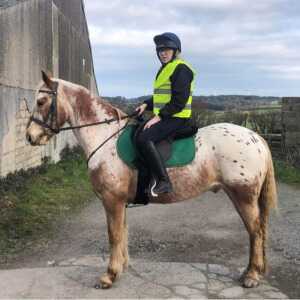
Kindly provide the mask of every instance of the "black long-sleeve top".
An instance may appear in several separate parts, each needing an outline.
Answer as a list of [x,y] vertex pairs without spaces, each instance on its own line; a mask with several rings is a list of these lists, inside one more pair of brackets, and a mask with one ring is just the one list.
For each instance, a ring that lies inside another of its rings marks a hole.
[[[160,109],[159,116],[163,119],[172,117],[175,114],[183,110],[187,102],[190,95],[191,87],[191,83],[193,80],[193,76],[194,76],[192,71],[189,67],[184,64],[179,64],[174,71],[170,78],[171,84],[171,100]],[[147,104],[147,110],[153,110],[153,96],[143,102]],[[159,70],[155,78],[157,78],[163,69],[167,65],[163,65]]]

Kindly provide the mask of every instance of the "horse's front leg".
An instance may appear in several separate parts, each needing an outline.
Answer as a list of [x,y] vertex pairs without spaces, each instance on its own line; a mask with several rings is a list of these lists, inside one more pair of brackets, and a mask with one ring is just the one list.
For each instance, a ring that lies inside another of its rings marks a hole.
[[119,200],[105,198],[107,199],[103,201],[106,212],[108,231],[110,247],[110,260],[108,265],[107,272],[100,278],[101,288],[110,288],[115,280],[120,276],[123,270],[123,266],[127,266],[128,262],[127,239],[127,232],[125,216],[125,203]]
[[124,211],[124,220],[123,233],[124,231],[123,240],[123,253],[124,261],[123,268],[126,269],[128,268],[129,262],[128,244],[128,228],[127,223],[126,208]]

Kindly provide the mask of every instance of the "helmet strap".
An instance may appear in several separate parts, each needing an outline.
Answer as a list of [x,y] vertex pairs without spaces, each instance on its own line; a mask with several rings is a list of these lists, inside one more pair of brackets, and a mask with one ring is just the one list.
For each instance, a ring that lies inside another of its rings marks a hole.
[[177,58],[178,54],[180,53],[178,49],[175,50],[174,48],[172,59],[172,61]]

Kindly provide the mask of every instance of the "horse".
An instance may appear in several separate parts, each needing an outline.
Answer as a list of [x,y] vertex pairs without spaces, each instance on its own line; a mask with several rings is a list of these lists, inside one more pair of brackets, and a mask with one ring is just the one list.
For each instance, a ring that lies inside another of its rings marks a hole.
[[[88,159],[88,172],[94,191],[102,201],[106,214],[108,234],[110,246],[110,257],[106,272],[100,278],[100,284],[102,288],[110,288],[128,266],[129,262],[128,245],[128,232],[126,218],[126,204],[133,201],[136,193],[137,177],[137,171],[124,163],[118,156],[116,146],[119,131],[126,126],[126,114],[99,97],[93,97],[87,88],[61,79],[51,77],[42,71],[42,78],[35,95],[36,104],[32,112],[26,128],[26,138],[32,146],[44,145],[68,123]],[[196,151],[194,160],[188,165],[171,168],[167,170],[173,185],[174,192],[150,198],[150,203],[168,204],[195,198],[207,191],[218,192],[221,188],[228,195],[241,218],[249,235],[249,262],[241,278],[242,285],[249,288],[258,286],[260,280],[267,270],[266,246],[267,238],[267,228],[270,209],[277,207],[277,195],[272,158],[270,150],[265,140],[255,132],[243,127],[228,123],[220,123],[200,128],[195,136],[195,143]],[[101,126],[85,126],[97,122],[101,122]],[[111,118],[117,121],[111,122],[104,122]],[[95,152],[98,147],[102,142],[102,147]]]

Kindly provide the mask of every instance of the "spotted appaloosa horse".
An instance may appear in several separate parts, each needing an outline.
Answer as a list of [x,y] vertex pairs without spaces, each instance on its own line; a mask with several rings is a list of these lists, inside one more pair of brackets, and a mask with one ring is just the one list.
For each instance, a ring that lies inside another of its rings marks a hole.
[[[244,287],[254,287],[258,285],[260,278],[266,271],[266,245],[268,217],[270,208],[276,208],[277,197],[272,158],[267,144],[260,136],[248,129],[231,124],[222,123],[201,128],[196,135],[196,154],[193,162],[183,167],[169,168],[168,172],[174,188],[174,192],[151,199],[152,203],[172,203],[198,197],[204,192],[209,191],[217,192],[220,188],[224,190],[232,201],[243,221],[250,237],[250,256],[249,263],[241,279]],[[128,265],[129,260],[128,251],[128,243],[125,205],[133,200],[136,192],[137,172],[126,165],[118,156],[116,148],[117,135],[96,152],[89,162],[88,166],[89,174],[94,190],[102,201],[106,212],[111,255],[107,271],[100,279],[102,288],[110,288],[114,282]],[[115,117],[120,121],[98,126],[87,127],[73,130],[87,157],[98,145],[124,125],[126,121],[119,118],[125,114],[98,97],[92,97],[90,93],[86,88],[58,79],[50,78],[44,74],[43,81],[37,90],[36,97],[37,102],[32,115],[44,122],[51,105],[52,98],[50,94],[39,91],[53,88],[53,83],[58,82],[57,97],[57,126],[62,127],[66,122],[73,126],[86,124]],[[41,126],[35,122],[29,121],[27,128],[27,139],[33,145],[44,145],[55,133]]]

